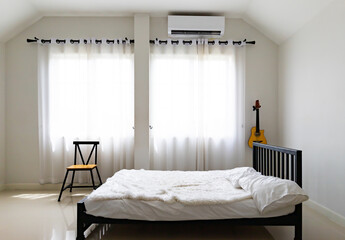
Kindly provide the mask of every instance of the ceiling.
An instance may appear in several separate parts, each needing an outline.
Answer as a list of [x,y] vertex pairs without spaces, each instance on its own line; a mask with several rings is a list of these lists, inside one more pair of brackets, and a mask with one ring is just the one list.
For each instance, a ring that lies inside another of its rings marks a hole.
[[176,13],[224,15],[229,18],[242,18],[278,44],[283,42],[302,27],[316,15],[329,5],[334,0],[187,0],[160,0],[63,0],[0,0],[0,42],[5,42],[44,16],[132,16],[136,13],[146,13],[152,16],[165,16]]

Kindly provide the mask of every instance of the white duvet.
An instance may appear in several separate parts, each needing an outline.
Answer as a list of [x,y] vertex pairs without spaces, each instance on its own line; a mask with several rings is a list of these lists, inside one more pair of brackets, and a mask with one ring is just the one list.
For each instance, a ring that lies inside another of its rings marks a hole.
[[227,203],[231,203],[251,198],[251,194],[241,189],[235,188],[228,179],[230,170],[204,171],[167,171],[145,170],[121,170],[112,177],[107,180],[104,184],[89,195],[88,200],[92,201],[103,200],[112,200],[129,199],[149,201],[161,201],[167,203],[173,203],[177,202],[189,205],[222,204]]

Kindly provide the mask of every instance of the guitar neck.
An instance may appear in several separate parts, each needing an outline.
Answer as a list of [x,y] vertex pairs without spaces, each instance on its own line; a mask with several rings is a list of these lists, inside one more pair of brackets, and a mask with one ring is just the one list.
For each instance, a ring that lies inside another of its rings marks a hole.
[[258,133],[259,135],[260,131],[259,116],[259,109],[256,109],[256,133]]

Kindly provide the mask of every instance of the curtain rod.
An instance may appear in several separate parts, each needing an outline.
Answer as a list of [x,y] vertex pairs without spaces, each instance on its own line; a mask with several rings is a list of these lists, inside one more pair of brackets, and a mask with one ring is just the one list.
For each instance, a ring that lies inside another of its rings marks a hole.
[[[114,43],[120,44],[120,43],[124,44],[128,43],[130,44],[134,44],[134,39],[130,39],[130,41],[127,37],[124,39],[72,39],[66,40],[68,39],[40,39],[36,37],[33,39],[27,39],[28,44],[29,43],[36,43],[49,44],[53,43],[53,41],[58,44],[65,44],[69,42],[69,43],[74,44],[78,44],[82,43],[87,44],[93,43],[97,44],[101,44],[104,42],[108,44],[116,44]],[[207,41],[207,44],[212,45],[216,44],[223,45],[235,45],[239,46],[246,45],[255,45],[256,41],[248,41],[245,39],[242,41],[226,40],[220,41],[222,40],[201,40],[197,39],[191,40],[171,40],[173,39],[165,40],[160,40],[157,38],[154,40],[149,40],[150,44],[166,44],[170,43],[173,45],[177,45],[181,43],[184,45],[191,45],[194,43],[199,44]]]
[[201,39],[185,40],[181,39],[177,40],[168,39],[170,40],[160,40],[156,38],[155,40],[150,40],[150,43],[153,44],[164,44],[164,45],[168,44],[177,45],[181,43],[184,45],[189,45],[202,43],[206,43],[209,45],[213,45],[217,44],[222,45],[235,45],[239,46],[248,45],[255,45],[256,42],[254,41],[247,41],[245,38],[243,41],[225,40],[213,40]]
[[79,43],[90,44],[94,43],[97,44],[101,44],[104,42],[108,44],[116,44],[114,43],[121,44],[119,43],[125,44],[127,43],[132,44],[134,43],[134,39],[128,39],[127,37],[124,39],[96,39],[92,38],[84,39],[40,39],[36,37],[33,38],[35,39],[27,39],[27,43],[36,43],[49,44],[54,43],[54,41],[58,44],[64,44],[68,43],[75,44],[81,44]]

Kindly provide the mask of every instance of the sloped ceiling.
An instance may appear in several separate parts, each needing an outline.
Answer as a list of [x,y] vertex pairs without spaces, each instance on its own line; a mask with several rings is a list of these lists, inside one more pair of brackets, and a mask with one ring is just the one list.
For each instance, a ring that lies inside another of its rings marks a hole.
[[274,41],[279,44],[286,40],[326,7],[334,0],[200,0],[172,0],[166,1],[144,0],[36,0],[0,0],[0,42],[5,42],[26,28],[39,19],[44,16],[131,16],[136,13],[146,13],[152,16],[165,16],[176,13],[224,15],[229,18],[242,18]]

